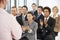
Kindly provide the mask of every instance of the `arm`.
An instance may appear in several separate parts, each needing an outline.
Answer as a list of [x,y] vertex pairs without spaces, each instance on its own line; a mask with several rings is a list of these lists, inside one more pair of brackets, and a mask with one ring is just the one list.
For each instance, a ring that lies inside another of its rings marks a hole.
[[16,20],[17,19],[12,17],[10,23],[11,21],[10,27],[11,25],[11,33],[12,37],[16,40],[19,40],[21,38],[22,32],[22,28],[21,27]]
[[30,29],[30,32],[27,32],[31,35],[35,35],[35,40],[37,40],[37,30],[38,26],[37,22],[34,26],[34,28]]
[[51,32],[54,31],[55,23],[57,21],[54,20],[50,22],[52,23],[51,24],[47,24],[47,25],[46,29]]

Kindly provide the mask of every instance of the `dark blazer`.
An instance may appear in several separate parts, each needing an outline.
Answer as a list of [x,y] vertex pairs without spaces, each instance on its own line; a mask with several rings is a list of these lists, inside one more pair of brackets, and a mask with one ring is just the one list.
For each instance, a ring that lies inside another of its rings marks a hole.
[[44,35],[45,36],[44,34],[43,36],[43,34],[45,30],[44,26],[43,25],[41,29],[41,26],[38,26],[37,33],[37,39],[42,39]]
[[[47,23],[48,25],[46,28],[44,24],[42,30],[39,25],[39,28],[38,26],[37,35],[38,40],[39,39],[43,39],[48,35],[53,35],[54,34],[53,30],[54,32],[55,23],[55,19],[54,19],[51,17],[50,16]],[[47,31],[47,32],[46,33],[46,31]]]
[[[23,25],[22,14],[21,15],[16,17],[16,19],[20,25]],[[27,15],[25,18],[25,22],[27,19]]]
[[47,35],[52,34],[53,30],[54,32],[55,23],[56,23],[55,19],[54,19],[51,17],[49,17],[47,24],[48,22],[48,26],[44,28],[48,31],[47,34]]
[[[36,11],[35,10],[34,14],[36,17],[35,21],[38,22],[39,22],[39,19],[42,19],[43,21],[44,17],[42,13],[39,17],[38,16],[38,12]],[[38,19],[36,18],[38,17]]]

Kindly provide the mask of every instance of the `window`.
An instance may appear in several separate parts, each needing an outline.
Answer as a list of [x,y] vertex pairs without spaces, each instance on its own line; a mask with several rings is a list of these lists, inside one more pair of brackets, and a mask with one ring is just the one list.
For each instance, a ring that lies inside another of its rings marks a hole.
[[39,0],[39,5],[43,6],[43,7],[47,6],[51,8],[56,5],[57,5],[57,4],[56,0]]
[[33,9],[31,7],[32,3],[36,3],[37,5],[37,0],[27,0],[27,4],[28,10],[29,11]]
[[15,0],[11,0],[11,7],[15,6]]
[[16,5],[20,6],[23,6],[24,4],[24,0],[18,0],[17,2],[18,4]]

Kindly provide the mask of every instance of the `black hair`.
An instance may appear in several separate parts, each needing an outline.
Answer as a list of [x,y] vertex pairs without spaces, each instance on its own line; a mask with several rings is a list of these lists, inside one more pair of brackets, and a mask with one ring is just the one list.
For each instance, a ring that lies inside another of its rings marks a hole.
[[31,4],[36,6],[36,4],[35,3]]
[[29,15],[30,13],[33,17],[33,13],[32,12],[28,12]]
[[25,7],[28,11],[28,8],[25,4],[22,8]]
[[48,7],[44,7],[43,11],[43,13],[46,8],[49,12],[49,15],[51,13],[51,9]]
[[43,7],[41,6],[39,6],[37,7],[42,9],[43,12]]

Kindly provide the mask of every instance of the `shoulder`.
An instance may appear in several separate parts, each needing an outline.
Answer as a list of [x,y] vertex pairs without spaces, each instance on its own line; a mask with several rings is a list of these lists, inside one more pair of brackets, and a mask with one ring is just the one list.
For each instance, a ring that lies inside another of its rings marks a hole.
[[38,25],[38,23],[34,21],[34,24],[37,25]]
[[50,17],[50,20],[55,21],[56,21],[54,18]]

